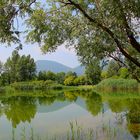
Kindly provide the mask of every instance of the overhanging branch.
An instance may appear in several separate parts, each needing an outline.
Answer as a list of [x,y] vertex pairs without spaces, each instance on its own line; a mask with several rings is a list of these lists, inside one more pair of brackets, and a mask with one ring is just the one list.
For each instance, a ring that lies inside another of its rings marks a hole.
[[97,27],[101,28],[101,29],[107,33],[108,33],[109,36],[113,39],[120,51],[125,57],[131,61],[136,65],[139,67],[140,67],[140,62],[136,61],[138,60],[134,58],[130,55],[123,49],[122,45],[118,39],[116,38],[118,37],[115,37],[114,33],[108,28],[100,23],[97,22],[97,21],[87,14],[87,13],[80,5],[76,3],[71,0],[68,0],[71,4],[72,5],[76,7],[78,10],[79,8],[79,12],[80,10],[82,14],[91,22],[97,25]]

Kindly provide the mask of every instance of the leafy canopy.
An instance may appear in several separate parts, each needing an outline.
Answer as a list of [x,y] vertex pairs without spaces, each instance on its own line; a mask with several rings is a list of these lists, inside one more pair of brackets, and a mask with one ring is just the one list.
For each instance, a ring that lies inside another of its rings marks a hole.
[[[48,0],[45,2],[41,2],[39,3],[34,0],[23,0],[4,1],[4,0],[0,2],[0,12],[4,14],[0,18],[0,28],[0,41],[3,43],[19,42],[18,37],[18,33],[14,25],[14,22],[17,15],[25,19],[24,16],[28,13],[28,18],[26,22],[28,28],[27,37],[27,41],[34,43],[39,42],[41,46],[42,52],[50,52],[55,51],[58,46],[62,44],[66,44],[66,46],[74,45],[74,46],[81,61],[86,64],[90,62],[94,58],[98,58],[102,59],[108,57],[110,57],[122,63],[123,63],[119,56],[122,55],[127,59],[140,68],[140,59],[139,61],[140,53],[139,33],[140,13],[140,1],[136,1],[112,0],[73,0]],[[139,54],[133,54],[131,50],[135,51]]]

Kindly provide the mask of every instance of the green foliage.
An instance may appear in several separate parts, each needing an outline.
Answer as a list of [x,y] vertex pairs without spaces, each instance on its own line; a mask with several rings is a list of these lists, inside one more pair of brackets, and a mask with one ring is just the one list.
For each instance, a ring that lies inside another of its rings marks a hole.
[[[9,44],[14,43],[19,43],[19,49],[21,46],[19,38],[20,31],[18,31],[16,21],[18,17],[22,17],[22,20],[26,20],[27,29],[27,40],[34,43],[38,42],[42,45],[41,48],[43,52],[54,51],[59,46],[64,43],[68,46],[74,45],[78,55],[83,63],[88,63],[91,59],[95,57],[101,59],[106,57],[119,58],[120,54],[124,55],[128,59],[134,64],[140,67],[140,61],[136,58],[138,57],[129,51],[129,46],[140,54],[140,45],[137,39],[139,36],[139,26],[140,8],[140,1],[127,1],[115,0],[111,1],[107,0],[106,1],[76,0],[67,0],[63,1],[59,0],[57,2],[54,0],[46,0],[48,1],[38,3],[37,1],[23,0],[15,0],[13,1],[0,1],[0,8],[0,42]],[[131,19],[135,19],[136,23],[135,21]],[[117,57],[116,54],[119,54]],[[31,5],[34,4],[34,6]]]
[[[130,61],[126,59],[126,64],[127,64],[130,75],[130,77],[136,79],[139,83],[140,81],[140,68],[135,65]],[[130,51],[133,55],[137,55],[137,59],[140,60],[140,54],[135,51],[134,49],[130,49]]]
[[112,59],[109,63],[107,71],[107,77],[117,76],[119,73],[118,72],[120,68],[120,67],[117,62],[116,62],[113,60]]
[[0,1],[0,42],[3,43],[8,43],[6,44],[11,45],[11,43],[18,43],[19,45],[19,47],[21,47],[20,38],[19,40],[19,35],[22,29],[19,31],[17,28],[17,24],[15,24],[15,23],[17,16],[20,17],[24,18],[26,13],[28,13],[28,14],[32,12],[32,8],[30,6],[30,2],[32,1],[26,0],[15,0],[11,1],[7,0],[4,0]]
[[30,57],[30,55],[26,56],[25,55],[21,56],[18,53],[18,51],[13,51],[12,56],[8,58],[5,64],[4,63],[4,68],[2,73],[1,76],[2,85],[10,84],[11,83],[21,81],[25,81],[32,80],[35,76],[36,70],[36,66],[33,58]]
[[44,82],[47,78],[46,77],[46,72],[44,71],[40,71],[38,74],[38,78],[37,76],[38,80],[44,80]]
[[129,77],[129,73],[127,68],[123,67],[119,69],[119,74],[120,78],[124,78],[125,79]]
[[99,113],[100,113],[102,105],[102,100],[101,96],[95,93],[96,92],[91,92],[93,93],[89,96],[88,97],[86,100],[86,105],[88,109],[94,116],[98,114]]
[[74,84],[75,76],[70,76],[66,78],[64,82],[64,85],[69,86],[73,86]]
[[119,0],[119,1],[92,1],[89,0],[85,1],[78,0],[76,1],[63,1],[58,0],[58,2],[48,0],[47,2],[50,6],[43,9],[38,7],[36,7],[33,13],[27,21],[28,26],[30,30],[27,37],[27,40],[33,42],[43,42],[43,45],[41,47],[43,52],[54,51],[60,45],[64,43],[68,46],[74,45],[78,55],[80,59],[83,63],[88,63],[91,59],[95,58],[102,59],[106,57],[110,57],[118,60],[121,53],[123,55],[138,66],[140,66],[140,64],[136,64],[135,61],[139,62],[136,55],[132,55],[132,53],[126,53],[130,51],[129,50],[128,45],[140,53],[139,49],[140,45],[136,38],[138,35],[138,28],[133,21],[128,19],[137,19],[135,23],[139,23],[139,14],[140,16],[139,8],[140,2],[138,1],[133,2],[129,1],[125,2]]
[[40,80],[45,80],[43,81],[47,80],[51,80],[55,81],[60,84],[64,84],[65,77],[65,73],[64,72],[56,73],[56,74],[50,71],[45,72],[47,71],[40,71],[38,74],[38,75],[37,79]]
[[85,73],[87,78],[91,85],[92,84],[96,84],[100,82],[101,80],[101,69],[99,63],[99,61],[95,59],[96,60],[94,60],[90,63],[87,65],[86,64],[86,68]]
[[56,75],[56,74],[50,71],[47,71],[46,74],[46,80],[51,80],[55,81]]
[[108,76],[107,71],[102,71],[101,74],[101,79],[105,79],[109,77]]
[[55,78],[58,83],[60,84],[64,84],[65,77],[65,73],[63,72],[58,73],[56,74],[56,78]]
[[87,81],[86,76],[82,75],[83,76],[77,76],[79,77],[75,78],[74,83],[74,85],[86,85],[87,83]]
[[139,85],[137,81],[133,79],[115,79],[110,78],[106,79],[100,82],[96,87],[97,89],[102,90],[138,90],[138,85]]
[[76,79],[77,75],[75,72],[70,71],[66,73],[65,78],[67,78],[71,76],[74,76]]
[[0,84],[3,86],[9,85],[11,82],[10,78],[10,74],[7,72],[3,72],[5,73],[2,73],[0,77],[0,81],[1,83]]
[[3,104],[6,105],[7,105],[7,107],[4,111],[3,114],[4,112],[8,120],[9,119],[11,121],[13,128],[16,128],[18,124],[22,122],[26,122],[26,121],[30,123],[32,118],[34,118],[34,117],[36,113],[36,109],[35,100],[33,98],[25,97],[19,98],[21,97],[11,97],[13,98],[8,98],[4,100],[3,99]]
[[24,55],[20,57],[19,64],[18,63],[19,67],[19,81],[23,81],[32,80],[34,78],[36,71],[36,65],[33,58],[32,59],[30,55],[26,56]]
[[5,88],[4,87],[0,87],[0,93],[5,93]]

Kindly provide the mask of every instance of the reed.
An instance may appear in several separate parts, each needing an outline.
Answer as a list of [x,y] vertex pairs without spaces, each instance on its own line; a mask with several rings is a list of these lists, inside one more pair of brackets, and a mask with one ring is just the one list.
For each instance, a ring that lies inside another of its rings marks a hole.
[[54,82],[55,81],[48,80],[46,81],[37,81],[23,82],[16,82],[12,84],[11,83],[11,87],[17,90],[44,90],[48,89],[59,90],[63,88],[63,86]]
[[113,91],[118,90],[123,90],[121,91],[126,90],[126,91],[131,90],[139,90],[139,84],[136,80],[132,79],[114,79],[108,78],[110,79],[106,79],[102,81],[97,85],[96,84],[96,89],[99,90],[111,91],[109,90]]

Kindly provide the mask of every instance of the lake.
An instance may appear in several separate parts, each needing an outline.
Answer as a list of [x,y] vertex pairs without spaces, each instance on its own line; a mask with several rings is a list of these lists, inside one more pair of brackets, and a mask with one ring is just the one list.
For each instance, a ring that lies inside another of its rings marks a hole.
[[129,94],[125,93],[125,95],[113,93],[111,95],[106,93],[102,96],[99,94],[92,91],[63,91],[65,92],[58,91],[45,93],[44,92],[36,93],[26,93],[22,94],[18,93],[14,94],[11,96],[0,96],[0,140],[51,140],[55,139],[62,140],[60,139],[67,140],[117,140],[140,140],[140,95],[136,93],[136,96]]

